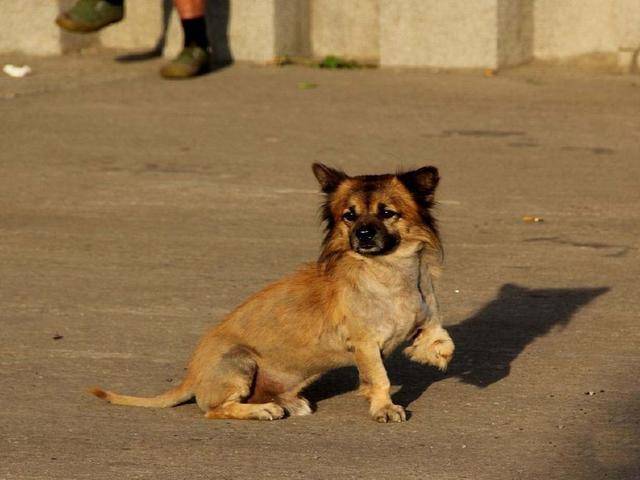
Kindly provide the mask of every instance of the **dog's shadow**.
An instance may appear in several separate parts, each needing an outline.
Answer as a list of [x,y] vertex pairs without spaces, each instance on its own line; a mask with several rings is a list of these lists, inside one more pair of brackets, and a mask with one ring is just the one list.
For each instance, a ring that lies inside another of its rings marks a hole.
[[[565,289],[530,289],[512,284],[505,284],[501,288],[497,297],[468,319],[447,328],[456,345],[456,352],[447,372],[443,373],[433,368],[411,362],[401,354],[402,346],[385,362],[391,383],[401,387],[392,397],[394,402],[407,407],[421,396],[432,383],[448,377],[458,377],[462,382],[484,388],[505,378],[510,374],[511,364],[532,341],[547,334],[556,326],[565,327],[577,311],[597,297],[609,291],[608,287]],[[315,403],[355,389],[358,385],[358,376],[356,368],[343,368],[331,372],[309,387],[305,393],[311,402]]]

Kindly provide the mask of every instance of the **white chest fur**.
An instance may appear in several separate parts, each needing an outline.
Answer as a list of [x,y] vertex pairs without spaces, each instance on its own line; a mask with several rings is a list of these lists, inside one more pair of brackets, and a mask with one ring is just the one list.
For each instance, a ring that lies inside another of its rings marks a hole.
[[357,294],[358,298],[356,304],[360,307],[360,311],[356,313],[380,347],[384,354],[388,354],[404,341],[421,325],[426,321],[428,310],[424,297],[419,287],[420,279],[420,262],[416,254],[406,258],[376,259],[368,260],[358,279],[357,288]]

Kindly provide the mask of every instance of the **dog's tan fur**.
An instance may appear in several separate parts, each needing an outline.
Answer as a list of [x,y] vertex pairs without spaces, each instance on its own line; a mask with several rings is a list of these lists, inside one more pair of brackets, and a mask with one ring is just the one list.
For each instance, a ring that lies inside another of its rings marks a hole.
[[[429,167],[399,175],[353,177],[316,163],[313,170],[327,196],[323,212],[329,228],[320,259],[252,296],[203,337],[192,356],[185,379],[178,387],[153,398],[130,397],[95,388],[91,393],[114,404],[153,407],[170,407],[194,397],[207,418],[272,419],[312,413],[309,404],[300,394],[301,390],[330,369],[356,364],[360,375],[360,393],[369,399],[371,416],[378,421],[405,421],[405,412],[401,406],[392,404],[389,383],[382,359],[409,338],[415,339],[405,352],[412,360],[445,369],[454,351],[453,341],[442,327],[432,281],[439,271],[441,254],[440,243],[430,211],[438,178],[437,169]],[[379,255],[359,254],[350,243],[354,223],[343,220],[343,214],[350,208],[383,224],[382,228],[400,241],[390,251]],[[380,209],[386,206],[398,213],[392,218],[378,219]]]

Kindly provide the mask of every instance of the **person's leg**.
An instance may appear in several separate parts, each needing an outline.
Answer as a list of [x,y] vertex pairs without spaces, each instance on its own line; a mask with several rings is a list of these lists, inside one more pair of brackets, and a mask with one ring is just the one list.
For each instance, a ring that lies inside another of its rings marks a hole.
[[184,48],[177,58],[163,67],[160,72],[163,77],[174,79],[189,78],[204,72],[209,68],[209,44],[205,16],[205,0],[174,0],[174,4],[180,17],[184,35]]
[[196,45],[204,49],[208,49],[209,45],[205,16],[205,0],[174,0],[174,4],[178,12],[182,24],[184,36],[184,47]]
[[71,9],[60,14],[56,19],[56,23],[62,28],[69,31],[80,33],[88,33],[97,31],[113,23],[121,21],[124,17],[124,0],[78,0]]
[[174,0],[174,4],[176,8],[181,19],[191,19],[199,17],[204,17],[205,13],[205,0]]

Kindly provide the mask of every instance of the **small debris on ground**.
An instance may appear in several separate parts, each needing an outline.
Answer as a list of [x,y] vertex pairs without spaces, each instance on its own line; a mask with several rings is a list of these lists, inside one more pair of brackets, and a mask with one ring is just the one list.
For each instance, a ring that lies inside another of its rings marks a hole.
[[488,78],[496,76],[498,73],[497,69],[487,68],[483,71],[483,76]]
[[544,219],[541,217],[526,215],[522,217],[522,221],[526,223],[540,223],[544,222]]
[[347,60],[338,56],[328,55],[317,65],[321,68],[330,69],[351,69],[360,68],[360,65],[356,62],[352,60]]
[[283,55],[274,57],[264,63],[265,66],[271,66],[282,67],[291,65],[295,65],[314,68],[335,69],[351,69],[376,68],[379,66],[374,62],[366,62],[362,63],[354,60],[348,59],[333,55],[327,56],[321,59]]
[[303,81],[298,83],[298,89],[303,90],[312,89],[317,88],[318,85],[314,83],[310,82]]
[[588,391],[584,393],[585,395],[592,396],[596,395],[596,392],[592,391]]
[[283,56],[277,56],[273,57],[270,61],[266,62],[268,66],[269,65],[276,66],[282,66],[291,65],[295,62],[289,56],[285,55]]
[[18,66],[11,64],[6,64],[3,68],[3,72],[8,75],[15,78],[21,78],[26,76],[32,73],[32,69],[28,65]]
[[541,86],[545,84],[540,80],[535,78],[529,78],[525,80],[525,82],[531,85],[537,86]]
[[64,336],[58,333],[57,333],[55,334],[54,334],[52,338],[54,339],[52,340],[60,340],[64,338]]

